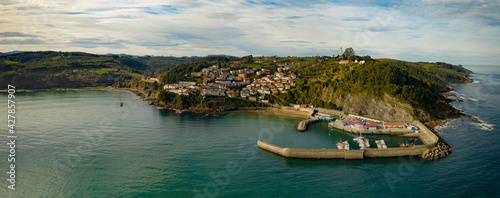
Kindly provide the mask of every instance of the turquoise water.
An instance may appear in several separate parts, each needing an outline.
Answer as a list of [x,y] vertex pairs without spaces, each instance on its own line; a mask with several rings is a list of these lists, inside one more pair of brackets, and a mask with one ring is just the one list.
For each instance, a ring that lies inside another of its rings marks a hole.
[[[492,68],[477,68],[478,72],[473,76],[479,83],[455,86],[457,93],[468,100],[451,104],[479,117],[495,129],[489,130],[465,118],[454,121],[450,126],[442,129],[442,135],[451,146],[454,153],[446,158],[434,161],[425,161],[417,157],[367,159],[363,160],[323,160],[289,159],[256,148],[256,140],[260,138],[280,146],[304,148],[334,148],[337,140],[350,140],[353,149],[352,135],[329,129],[326,122],[315,123],[308,132],[300,133],[293,130],[300,118],[237,112],[221,116],[211,116],[186,112],[179,114],[174,111],[157,109],[133,94],[121,91],[69,90],[29,92],[16,94],[18,148],[16,166],[16,191],[7,190],[7,174],[0,174],[1,179],[0,197],[338,197],[342,196],[381,197],[451,197],[488,197],[496,195],[495,187],[500,186],[499,161],[500,151],[498,129],[500,100],[498,91],[500,75],[488,71]],[[382,136],[369,136],[373,147],[375,138],[383,138],[392,147],[401,142],[413,140]],[[8,166],[6,157],[0,159],[0,169],[7,173]],[[0,156],[7,156],[7,145],[0,146]],[[6,93],[0,95],[2,104],[6,106]],[[3,143],[7,134],[5,129],[0,137]],[[125,102],[121,108],[119,102]]]

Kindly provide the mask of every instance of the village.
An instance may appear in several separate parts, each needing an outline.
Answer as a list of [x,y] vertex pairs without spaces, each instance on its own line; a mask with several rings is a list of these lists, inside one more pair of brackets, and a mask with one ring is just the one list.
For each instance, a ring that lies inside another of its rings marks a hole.
[[276,72],[272,75],[270,69],[263,69],[249,68],[234,70],[229,69],[231,68],[222,68],[217,65],[214,65],[210,67],[203,68],[201,72],[191,72],[190,76],[203,78],[201,84],[194,81],[181,81],[177,83],[163,85],[165,90],[181,95],[198,94],[206,96],[225,96],[233,98],[240,97],[246,99],[256,100],[256,95],[259,95],[258,98],[260,102],[268,103],[269,101],[265,99],[266,94],[276,95],[287,90],[290,90],[294,85],[293,80],[297,77],[294,73],[286,74],[282,71],[290,70],[290,66],[279,67]]

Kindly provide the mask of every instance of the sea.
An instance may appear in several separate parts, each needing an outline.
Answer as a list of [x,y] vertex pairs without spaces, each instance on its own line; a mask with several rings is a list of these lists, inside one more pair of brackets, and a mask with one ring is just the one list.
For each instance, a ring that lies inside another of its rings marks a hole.
[[[261,139],[282,147],[334,149],[337,141],[349,141],[352,150],[360,148],[351,140],[355,135],[328,128],[328,120],[313,124],[308,131],[303,133],[295,131],[295,126],[302,118],[291,116],[249,112],[234,112],[223,115],[214,115],[159,109],[130,92],[103,90],[54,90],[19,92],[15,93],[15,171],[15,190],[8,189],[10,172],[7,117],[7,93],[0,93],[0,100],[4,113],[4,124],[0,139],[2,143],[0,149],[0,197],[220,197],[497,197],[500,184],[500,67],[484,66],[469,66],[473,73],[474,83],[452,86],[457,100],[450,104],[482,120],[483,125],[476,123],[465,117],[457,119],[438,129],[440,136],[446,140],[454,153],[445,158],[429,161],[417,157],[375,158],[360,160],[333,159],[329,160],[305,159],[289,159],[257,148],[257,140]],[[401,143],[421,144],[419,140],[376,135],[367,137],[372,145],[372,149],[376,149],[375,139],[384,139],[390,147],[397,147]]]

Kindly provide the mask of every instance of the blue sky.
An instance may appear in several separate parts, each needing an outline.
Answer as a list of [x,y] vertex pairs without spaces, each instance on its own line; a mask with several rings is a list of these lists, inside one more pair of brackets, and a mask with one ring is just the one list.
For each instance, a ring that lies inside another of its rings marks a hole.
[[307,1],[219,0],[175,0],[159,1],[137,0],[111,0],[107,1],[87,0],[39,0],[35,1],[13,0],[0,1],[0,52],[17,50],[30,51],[46,50],[69,51],[81,51],[100,54],[113,53],[125,53],[134,55],[199,56],[214,54],[223,54],[240,56],[249,55],[276,55],[283,56],[292,55],[301,56],[338,54],[339,47],[353,47],[358,54],[381,58],[385,57],[403,60],[436,62],[441,61],[457,64],[497,64],[500,60],[500,2],[496,0],[411,0],[407,1],[365,0],[311,0]]

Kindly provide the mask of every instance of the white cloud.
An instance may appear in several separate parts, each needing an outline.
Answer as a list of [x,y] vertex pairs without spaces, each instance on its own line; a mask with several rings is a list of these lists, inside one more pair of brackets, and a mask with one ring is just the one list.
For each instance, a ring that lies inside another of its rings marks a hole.
[[[435,1],[424,4],[400,4],[396,6],[371,6],[367,2],[361,6],[350,4],[346,5],[315,1],[299,6],[291,5],[286,1],[278,1],[276,5],[261,1],[220,1],[202,0],[194,1],[180,0],[166,1],[114,0],[105,2],[93,0],[76,0],[71,2],[54,0],[40,0],[30,4],[13,3],[0,6],[0,30],[0,47],[3,51],[20,50],[45,50],[84,51],[94,53],[126,53],[140,55],[146,54],[183,56],[217,54],[242,55],[331,55],[337,52],[340,45],[345,47],[352,46],[360,53],[368,52],[375,57],[389,57],[417,61],[462,61],[477,61],[478,57],[493,57],[482,62],[489,63],[499,61],[495,53],[499,51],[499,27],[467,18],[451,16],[452,9],[445,10],[449,14],[430,15],[431,11],[448,1]],[[26,41],[18,42],[12,38],[1,37],[2,32],[15,32],[34,37],[17,39]],[[498,14],[489,13],[489,17],[498,18]]]

